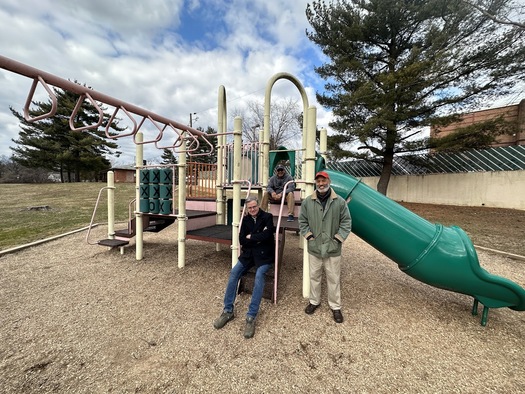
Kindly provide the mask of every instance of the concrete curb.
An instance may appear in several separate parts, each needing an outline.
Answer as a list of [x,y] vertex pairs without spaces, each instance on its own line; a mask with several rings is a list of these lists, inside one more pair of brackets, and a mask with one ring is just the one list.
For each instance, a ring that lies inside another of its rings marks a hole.
[[[57,239],[62,237],[83,231],[87,230],[91,227],[87,226],[82,228],[65,233],[55,236],[40,240],[12,248],[0,251],[0,256],[11,253],[19,251],[24,249]],[[98,224],[94,224],[91,228],[98,226]]]
[[501,255],[507,257],[517,260],[520,260],[525,262],[525,256],[509,253],[498,250],[480,246],[476,245],[474,245],[475,248],[481,250],[490,252]]

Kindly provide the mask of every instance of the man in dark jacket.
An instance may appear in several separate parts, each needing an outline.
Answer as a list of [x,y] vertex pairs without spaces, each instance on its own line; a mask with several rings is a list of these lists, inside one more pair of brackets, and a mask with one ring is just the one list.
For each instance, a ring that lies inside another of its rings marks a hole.
[[259,308],[265,283],[265,274],[274,262],[274,249],[275,251],[273,216],[259,208],[257,197],[251,197],[246,198],[246,207],[248,214],[243,218],[239,235],[239,241],[242,248],[237,264],[231,270],[225,293],[223,311],[219,318],[214,321],[214,326],[217,330],[223,327],[234,318],[234,303],[237,292],[238,283],[242,275],[246,274],[250,268],[256,267],[255,281],[250,305],[247,314],[244,338],[252,338],[255,332],[255,321]]
[[264,192],[261,206],[263,210],[269,212],[269,208],[268,205],[270,201],[281,202],[284,194],[286,199],[288,210],[288,217],[287,221],[291,222],[294,221],[294,214],[295,200],[294,196],[295,184],[293,182],[288,185],[286,191],[283,190],[286,183],[293,180],[292,176],[285,172],[285,167],[279,164],[276,168],[276,173],[269,180],[265,194]]

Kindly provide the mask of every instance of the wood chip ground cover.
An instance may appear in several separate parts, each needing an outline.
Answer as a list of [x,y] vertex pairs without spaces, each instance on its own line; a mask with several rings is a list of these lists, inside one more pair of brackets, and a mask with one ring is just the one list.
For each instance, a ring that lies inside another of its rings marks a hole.
[[[277,305],[263,299],[254,339],[243,339],[244,318],[251,296],[242,293],[236,301],[236,318],[221,330],[215,330],[211,324],[221,311],[223,293],[231,261],[228,249],[216,253],[214,244],[188,240],[186,267],[177,269],[177,234],[175,226],[157,234],[145,234],[144,260],[136,261],[133,241],[122,256],[117,251],[86,244],[81,233],[0,257],[0,373],[1,391],[5,393],[186,393],[202,392],[225,393],[309,393],[357,392],[362,393],[515,393],[525,392],[525,313],[504,308],[491,310],[487,327],[480,326],[480,317],[471,316],[472,299],[467,296],[434,288],[408,277],[390,260],[353,235],[344,245],[342,281],[344,324],[333,323],[324,293],[322,306],[310,317],[303,312],[307,302],[302,296],[302,261],[297,236],[287,237]],[[491,273],[505,277],[525,287],[525,263],[479,250],[480,264]],[[93,236],[102,239],[107,230],[101,225]]]

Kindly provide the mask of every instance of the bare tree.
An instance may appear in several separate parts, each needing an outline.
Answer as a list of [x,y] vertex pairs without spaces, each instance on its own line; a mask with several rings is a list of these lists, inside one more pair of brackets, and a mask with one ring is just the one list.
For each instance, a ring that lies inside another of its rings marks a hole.
[[[302,110],[301,112],[297,100],[289,99],[273,101],[270,106],[270,149],[273,150],[281,146],[292,143],[292,141],[301,139],[302,127],[300,122]],[[264,103],[253,100],[247,103],[247,108],[243,110],[237,109],[233,110],[234,116],[241,116],[243,120],[243,137],[249,141],[259,141],[259,130],[263,128],[264,120]]]
[[51,182],[50,173],[48,170],[41,168],[31,168],[25,167],[4,155],[0,156],[0,183],[44,183]]
[[[519,20],[513,19],[513,16],[517,18],[522,17],[525,13],[525,5],[521,4],[517,1],[510,0],[462,0],[462,1],[475,9],[479,12],[493,21],[500,24],[508,25],[517,27],[521,29],[525,29],[525,23]],[[495,12],[496,9],[500,9],[501,5],[505,5],[504,12]]]

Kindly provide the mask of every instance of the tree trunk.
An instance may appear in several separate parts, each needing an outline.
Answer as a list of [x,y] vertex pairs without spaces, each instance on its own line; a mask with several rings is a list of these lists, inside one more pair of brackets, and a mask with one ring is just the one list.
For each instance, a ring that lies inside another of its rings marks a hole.
[[384,157],[384,161],[380,178],[377,185],[377,191],[382,194],[386,196],[389,183],[391,175],[393,164],[393,153],[387,153]]

